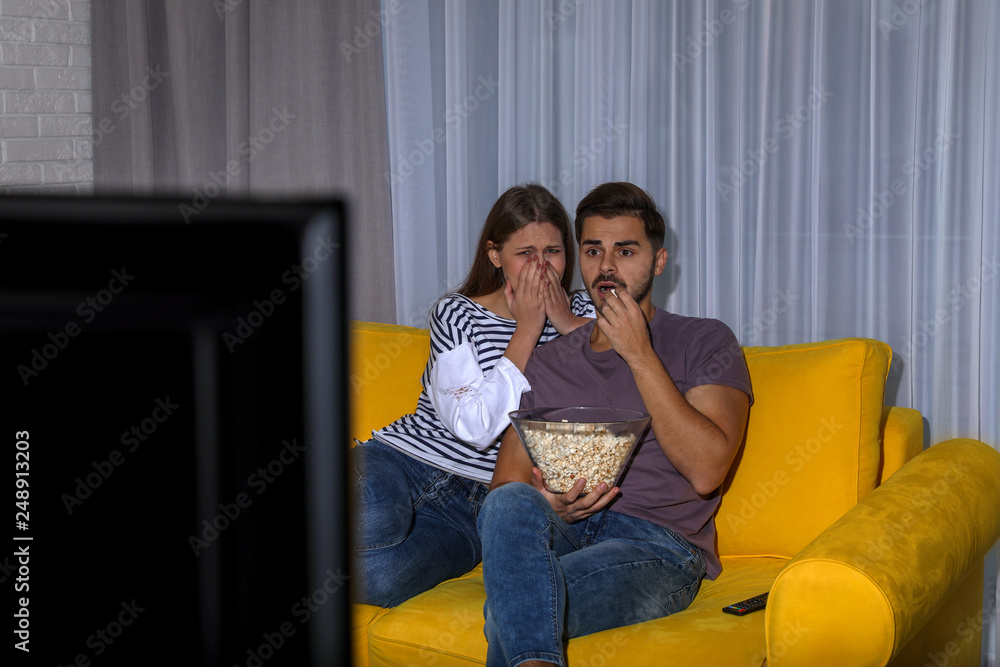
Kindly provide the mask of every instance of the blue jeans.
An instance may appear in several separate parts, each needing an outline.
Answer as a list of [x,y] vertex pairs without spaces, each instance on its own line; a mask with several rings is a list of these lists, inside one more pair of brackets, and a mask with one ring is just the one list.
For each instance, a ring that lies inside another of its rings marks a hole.
[[565,666],[564,643],[570,638],[666,616],[686,608],[695,597],[706,569],[701,552],[668,528],[614,511],[603,511],[570,525],[556,514],[542,494],[526,483],[508,483],[490,492],[481,511],[478,524],[483,547],[483,569],[487,600],[484,611],[488,646],[487,667],[514,666],[528,660],[542,660]]
[[386,607],[392,607],[449,579],[467,573],[479,563],[482,554],[476,524],[478,514],[488,490],[486,484],[445,472],[422,462],[374,438],[351,449],[351,470],[354,507],[353,540],[356,601]]

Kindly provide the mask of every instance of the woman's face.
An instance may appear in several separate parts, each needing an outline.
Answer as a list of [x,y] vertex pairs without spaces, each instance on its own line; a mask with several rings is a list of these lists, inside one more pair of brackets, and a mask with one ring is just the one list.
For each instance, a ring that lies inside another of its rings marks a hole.
[[546,260],[551,264],[560,281],[565,270],[566,262],[566,250],[563,244],[562,236],[556,226],[548,222],[532,222],[512,234],[499,249],[491,243],[487,251],[493,265],[501,269],[505,278],[510,280],[512,288],[516,292],[518,288],[518,278],[523,267],[533,255],[542,265]]

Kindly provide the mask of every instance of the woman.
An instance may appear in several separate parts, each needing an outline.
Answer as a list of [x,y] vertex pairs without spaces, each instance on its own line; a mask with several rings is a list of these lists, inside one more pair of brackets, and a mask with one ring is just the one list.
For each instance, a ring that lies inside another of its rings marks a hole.
[[492,207],[481,233],[472,267],[461,288],[439,300],[430,315],[431,352],[422,380],[423,390],[414,413],[400,418],[354,449],[356,521],[354,540],[357,601],[390,607],[474,567],[482,557],[475,522],[491,478],[500,436],[509,424],[508,413],[518,408],[521,394],[530,388],[522,373],[534,348],[587,322],[594,309],[584,291],[568,299],[567,292],[573,272],[573,246],[569,219],[561,203],[544,186],[531,184],[509,188]]

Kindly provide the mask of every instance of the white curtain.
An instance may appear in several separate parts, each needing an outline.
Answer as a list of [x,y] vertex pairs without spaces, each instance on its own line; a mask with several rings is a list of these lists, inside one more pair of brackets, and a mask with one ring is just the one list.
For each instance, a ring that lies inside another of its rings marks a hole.
[[[922,411],[927,445],[952,437],[971,437],[1000,445],[1000,129],[1000,3],[990,0],[706,0],[511,0],[468,2],[383,0],[385,56],[397,315],[399,323],[425,327],[429,305],[463,278],[485,215],[498,194],[513,184],[537,180],[557,193],[572,216],[577,202],[591,187],[608,180],[630,180],[651,192],[668,219],[671,263],[654,288],[655,304],[681,314],[719,318],[731,326],[744,345],[774,345],[855,336],[882,339],[895,349],[886,401]],[[987,568],[987,607],[995,610],[997,561],[992,555]],[[984,662],[995,665],[996,619],[984,639]]]

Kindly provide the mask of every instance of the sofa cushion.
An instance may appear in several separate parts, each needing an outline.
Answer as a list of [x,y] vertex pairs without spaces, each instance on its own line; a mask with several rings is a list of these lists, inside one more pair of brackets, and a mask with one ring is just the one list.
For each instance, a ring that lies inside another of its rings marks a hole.
[[370,627],[375,620],[389,611],[388,609],[366,604],[354,603],[351,608],[352,646],[352,667],[369,667],[369,657],[368,634]]
[[751,408],[745,441],[730,471],[716,518],[719,555],[774,555],[790,558],[876,487],[880,461],[879,432],[886,379],[892,352],[886,344],[870,339],[843,339],[778,347],[752,347],[744,349],[755,399]]
[[584,636],[570,641],[567,653],[568,665],[648,665],[671,664],[699,666],[730,665],[757,667],[763,663],[765,655],[765,615],[761,611],[741,617],[723,613],[723,607],[769,590],[774,580],[787,561],[779,558],[722,558],[723,573],[715,581],[705,580],[694,602],[686,610],[667,617]]
[[349,396],[351,403],[351,438],[362,442],[370,438],[372,429],[382,428],[403,415],[413,412],[422,388],[420,382],[429,355],[429,338],[427,330],[401,326],[355,321],[350,325],[351,366],[349,380]]
[[421,665],[436,664],[459,665],[485,665],[487,643],[483,632],[485,592],[479,565],[466,575],[447,581],[428,591],[408,600],[377,619],[368,630],[368,637],[371,665],[378,667],[393,665]]
[[[672,616],[596,633],[570,640],[567,656],[569,665],[648,665],[652,656],[682,655],[687,665],[761,665],[765,650],[765,616],[762,612],[742,617],[722,613],[722,607],[768,590],[787,560],[775,558],[724,558],[723,573],[716,581],[704,581],[697,597],[689,608]],[[368,633],[372,667],[416,665],[484,665],[487,646],[483,631],[483,605],[486,599],[479,566],[474,571],[460,578],[451,580],[405,602],[374,621]]]

